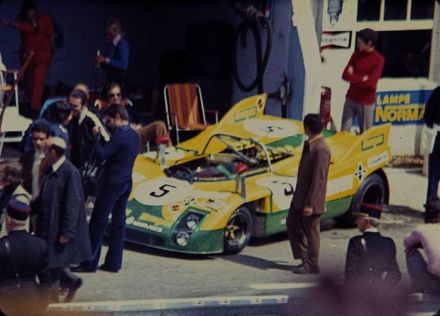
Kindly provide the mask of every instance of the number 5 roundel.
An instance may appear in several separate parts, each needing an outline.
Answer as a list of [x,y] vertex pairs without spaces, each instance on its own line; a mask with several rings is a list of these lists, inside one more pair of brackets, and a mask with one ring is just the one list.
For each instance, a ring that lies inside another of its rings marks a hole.
[[157,179],[149,181],[144,182],[138,185],[134,190],[134,196],[137,201],[145,205],[158,206],[173,203],[182,200],[192,193],[192,188],[189,184],[184,181],[179,181],[179,180],[162,177]]

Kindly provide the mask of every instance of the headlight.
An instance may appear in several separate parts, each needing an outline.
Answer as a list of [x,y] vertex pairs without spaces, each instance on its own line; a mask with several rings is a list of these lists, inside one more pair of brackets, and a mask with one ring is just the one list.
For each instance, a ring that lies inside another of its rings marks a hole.
[[198,214],[192,213],[188,215],[186,219],[186,225],[189,229],[194,230],[200,221],[200,217],[202,217]]
[[180,246],[186,246],[188,244],[189,238],[189,234],[187,232],[183,232],[181,231],[176,234],[176,243]]

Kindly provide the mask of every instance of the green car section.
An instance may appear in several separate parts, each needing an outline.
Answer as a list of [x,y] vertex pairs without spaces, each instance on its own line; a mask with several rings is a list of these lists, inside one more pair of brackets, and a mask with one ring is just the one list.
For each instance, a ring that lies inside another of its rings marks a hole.
[[[254,222],[253,237],[265,237],[286,231],[286,219],[288,214],[288,210],[282,210],[284,211],[273,212],[262,215],[261,213],[255,214],[254,218]],[[348,196],[343,198],[331,201],[328,201],[326,207],[327,211],[321,216],[321,220],[325,220],[337,217],[345,213],[350,207],[352,199],[352,196]]]
[[[210,254],[223,252],[224,229],[205,231],[196,229],[190,233],[189,243],[185,246],[179,246],[176,242],[176,234],[179,230],[177,227],[182,219],[187,213],[185,210],[174,223],[170,223],[169,227],[155,223],[154,221],[147,221],[141,218],[143,214],[147,212],[151,216],[158,218],[158,222],[164,220],[162,216],[162,206],[145,206],[134,199],[129,201],[127,209],[126,232],[126,241],[160,249],[192,254]],[[194,210],[208,214],[209,212],[199,209]],[[187,209],[195,209],[192,207]]]

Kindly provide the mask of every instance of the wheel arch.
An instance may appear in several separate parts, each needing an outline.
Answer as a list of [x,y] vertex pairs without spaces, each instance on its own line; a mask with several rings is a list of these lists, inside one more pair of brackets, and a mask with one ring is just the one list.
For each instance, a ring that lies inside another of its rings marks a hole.
[[389,181],[387,176],[384,170],[382,168],[373,172],[372,174],[378,174],[382,179],[385,185],[385,203],[388,204],[389,204],[390,194],[390,190]]

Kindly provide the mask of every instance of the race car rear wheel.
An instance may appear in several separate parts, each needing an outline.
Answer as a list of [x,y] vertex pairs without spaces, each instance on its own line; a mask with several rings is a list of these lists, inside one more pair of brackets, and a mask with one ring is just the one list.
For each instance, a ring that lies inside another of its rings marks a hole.
[[224,252],[228,254],[236,254],[242,251],[243,249],[248,243],[250,239],[252,230],[252,217],[248,209],[244,207],[241,207],[234,212],[229,219],[224,232]]
[[378,173],[373,173],[364,180],[361,184],[358,190],[354,196],[351,203],[350,209],[344,214],[337,219],[341,222],[346,225],[353,226],[355,223],[355,218],[354,213],[358,212],[362,203],[375,204],[381,205],[388,203],[388,191],[384,180]]

